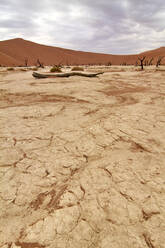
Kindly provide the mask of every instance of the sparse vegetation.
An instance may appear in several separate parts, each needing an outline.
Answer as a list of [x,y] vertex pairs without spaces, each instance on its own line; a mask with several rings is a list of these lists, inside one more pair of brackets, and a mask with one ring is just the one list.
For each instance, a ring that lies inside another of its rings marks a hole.
[[30,69],[33,71],[37,71],[38,69],[38,67],[34,67]]
[[62,72],[61,67],[62,66],[57,65],[53,66],[50,70],[50,72],[54,72],[58,73]]
[[84,68],[82,67],[76,66],[72,68],[72,71],[84,71]]
[[8,69],[7,67],[7,71],[14,71],[14,68],[13,67],[9,67]]

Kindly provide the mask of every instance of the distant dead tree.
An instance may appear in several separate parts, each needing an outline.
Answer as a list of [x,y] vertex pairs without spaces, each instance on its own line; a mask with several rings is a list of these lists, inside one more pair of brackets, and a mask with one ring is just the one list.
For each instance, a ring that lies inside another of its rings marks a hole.
[[140,62],[141,70],[143,70],[144,62],[144,61],[146,57],[147,56],[143,56],[143,58],[138,57],[138,59]]
[[153,61],[153,56],[149,61],[148,65],[151,66]]
[[37,66],[41,68],[44,68],[43,62],[42,64],[38,58],[37,60]]
[[161,62],[164,57],[163,56],[159,56],[157,62],[156,63],[156,67],[158,67],[161,63]]
[[70,66],[70,64],[68,60],[66,62],[66,66]]
[[148,60],[145,60],[144,63],[145,66],[148,66]]
[[107,66],[111,66],[113,64],[109,61],[107,64]]
[[138,61],[136,61],[135,64],[135,66],[138,66]]
[[64,67],[63,66],[62,60],[61,62],[60,62],[56,65],[60,68]]
[[53,67],[54,68],[56,68],[56,71],[60,72],[63,67],[60,61],[58,64],[54,64]]
[[65,63],[62,62],[64,61],[61,61],[56,64],[53,65],[57,67],[59,68],[63,68],[63,67]]
[[25,58],[25,67],[29,66],[28,65],[28,58]]

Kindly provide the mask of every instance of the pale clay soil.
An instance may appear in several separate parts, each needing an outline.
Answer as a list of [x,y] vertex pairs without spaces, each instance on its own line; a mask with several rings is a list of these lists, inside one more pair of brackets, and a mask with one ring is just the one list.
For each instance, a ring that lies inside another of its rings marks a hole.
[[147,68],[144,72],[138,71],[136,67],[112,67],[108,69],[103,67],[85,69],[89,71],[105,71],[105,73],[95,78],[72,77],[68,78],[34,79],[31,71],[24,72],[19,70],[12,72],[5,72],[6,69],[0,68],[0,216],[0,248],[118,248],[165,248],[165,68],[161,67],[161,71],[155,71],[155,67]]

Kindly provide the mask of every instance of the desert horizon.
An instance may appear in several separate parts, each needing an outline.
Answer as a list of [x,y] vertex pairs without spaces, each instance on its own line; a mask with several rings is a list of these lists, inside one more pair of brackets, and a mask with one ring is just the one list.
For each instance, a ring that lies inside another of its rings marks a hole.
[[157,62],[158,58],[162,57],[161,63],[165,64],[165,47],[161,47],[156,49],[142,52],[143,53],[128,55],[119,55],[98,53],[79,51],[56,47],[39,44],[20,38],[16,38],[4,41],[0,41],[0,66],[28,66],[36,65],[38,59],[45,65],[52,65],[56,64],[69,65],[113,65],[135,65],[138,61],[138,57],[146,57],[146,65],[150,65],[149,64],[151,60],[151,65]]

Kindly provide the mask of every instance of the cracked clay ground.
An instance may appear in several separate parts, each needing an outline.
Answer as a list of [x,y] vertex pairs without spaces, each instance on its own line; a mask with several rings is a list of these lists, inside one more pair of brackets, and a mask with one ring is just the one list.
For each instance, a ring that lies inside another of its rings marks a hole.
[[0,226],[0,248],[125,248],[165,248],[165,71],[155,71],[154,67],[143,72],[131,67],[125,67],[124,69],[111,67],[107,72],[97,78],[72,77],[60,79],[33,79],[31,71],[25,72],[18,71],[10,72],[0,72]]

